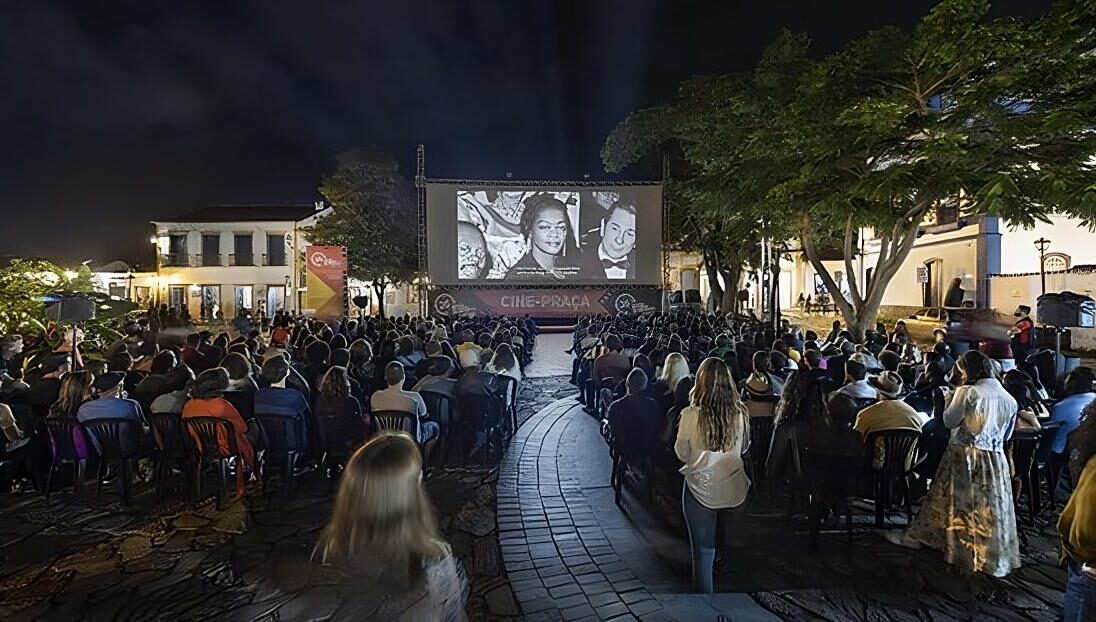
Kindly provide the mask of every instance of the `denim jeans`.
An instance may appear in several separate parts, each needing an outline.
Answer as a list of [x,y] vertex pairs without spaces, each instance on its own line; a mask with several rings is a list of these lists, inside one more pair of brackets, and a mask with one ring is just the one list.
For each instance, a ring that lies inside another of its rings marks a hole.
[[696,592],[707,594],[713,592],[713,567],[715,559],[717,526],[719,511],[705,507],[694,498],[686,482],[683,486],[682,500],[684,516],[689,536],[691,551],[693,587]]
[[1064,622],[1083,622],[1096,620],[1096,579],[1082,572],[1080,563],[1070,559],[1067,563],[1067,580],[1064,601]]

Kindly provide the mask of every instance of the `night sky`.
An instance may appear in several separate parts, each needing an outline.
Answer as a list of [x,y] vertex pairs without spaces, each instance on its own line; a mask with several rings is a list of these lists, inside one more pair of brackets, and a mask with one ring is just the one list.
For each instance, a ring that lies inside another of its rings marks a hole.
[[[407,175],[413,175],[415,144],[426,144],[427,176],[453,178],[567,179],[604,178],[598,153],[606,134],[631,111],[671,99],[679,82],[692,76],[749,68],[782,27],[809,33],[821,54],[872,28],[888,24],[911,27],[935,2],[919,0],[705,2],[644,0],[549,2],[545,0],[352,2],[200,1],[174,2],[15,0],[0,2],[0,214],[0,255],[44,256],[64,261],[138,259],[148,251],[149,220],[164,219],[212,203],[312,202],[320,177],[340,150],[371,146],[398,156]],[[1046,0],[999,0],[994,13],[1038,15],[1050,5]]]

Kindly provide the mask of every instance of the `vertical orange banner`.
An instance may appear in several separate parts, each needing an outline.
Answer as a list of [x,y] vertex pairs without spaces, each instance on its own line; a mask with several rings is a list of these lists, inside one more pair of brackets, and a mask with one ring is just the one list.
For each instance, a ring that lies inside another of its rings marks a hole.
[[314,317],[324,320],[342,318],[345,314],[344,301],[347,264],[345,248],[338,246],[307,246],[305,254],[307,270],[306,277],[307,292],[305,299],[305,310],[311,312]]

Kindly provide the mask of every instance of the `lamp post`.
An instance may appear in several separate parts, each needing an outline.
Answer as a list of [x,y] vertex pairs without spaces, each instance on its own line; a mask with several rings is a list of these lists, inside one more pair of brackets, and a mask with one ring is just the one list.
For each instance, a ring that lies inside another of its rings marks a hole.
[[1042,237],[1034,242],[1034,243],[1040,254],[1040,266],[1041,288],[1041,295],[1046,293],[1045,261],[1045,252],[1051,242]]

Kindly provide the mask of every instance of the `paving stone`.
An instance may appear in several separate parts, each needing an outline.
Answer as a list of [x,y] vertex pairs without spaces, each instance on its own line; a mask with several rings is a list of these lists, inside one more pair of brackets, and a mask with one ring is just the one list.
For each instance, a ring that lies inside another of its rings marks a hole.
[[649,599],[630,604],[629,607],[632,613],[636,616],[642,619],[646,615],[662,609],[662,605],[655,600]]
[[561,614],[564,620],[568,621],[577,620],[583,620],[593,618],[596,616],[594,609],[588,604],[582,604],[577,606],[562,610]]
[[550,596],[557,599],[581,593],[582,591],[580,587],[573,582],[568,582],[555,587],[551,587],[548,589]]
[[617,601],[597,607],[595,610],[596,615],[603,620],[605,620],[630,613],[629,609],[623,602]]
[[562,610],[570,607],[577,606],[581,604],[588,604],[588,599],[582,592],[555,599],[556,607]]

